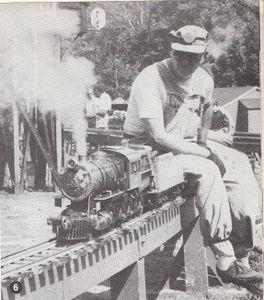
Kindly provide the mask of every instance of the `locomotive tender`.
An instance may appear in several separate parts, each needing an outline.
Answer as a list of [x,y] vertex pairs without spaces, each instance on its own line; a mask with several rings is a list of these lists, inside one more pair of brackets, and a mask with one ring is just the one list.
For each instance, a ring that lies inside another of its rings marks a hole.
[[57,236],[57,240],[64,241],[75,241],[87,239],[99,233],[119,225],[123,222],[133,218],[141,214],[145,211],[159,207],[165,202],[177,199],[179,205],[184,201],[182,197],[184,181],[182,168],[176,157],[171,153],[167,153],[158,155],[150,146],[140,145],[127,145],[118,146],[109,146],[94,152],[89,157],[80,157],[78,161],[70,160],[65,171],[60,177],[60,189],[63,196],[71,200],[71,204],[57,217],[48,219],[48,224],[52,225],[53,231]]

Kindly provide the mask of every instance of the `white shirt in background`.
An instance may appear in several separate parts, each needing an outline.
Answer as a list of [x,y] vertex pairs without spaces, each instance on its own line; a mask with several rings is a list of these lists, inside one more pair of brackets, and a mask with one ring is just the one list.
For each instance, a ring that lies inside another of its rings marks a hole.
[[100,97],[100,108],[105,110],[106,112],[111,109],[112,101],[112,100],[109,94],[105,92],[103,92]]

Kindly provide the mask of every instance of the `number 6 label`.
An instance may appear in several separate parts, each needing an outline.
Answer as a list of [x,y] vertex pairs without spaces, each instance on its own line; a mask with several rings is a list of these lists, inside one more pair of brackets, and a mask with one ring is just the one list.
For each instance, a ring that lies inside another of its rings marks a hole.
[[11,292],[15,294],[19,294],[22,290],[23,287],[21,283],[17,281],[14,281],[16,282],[13,282],[10,284],[10,288]]

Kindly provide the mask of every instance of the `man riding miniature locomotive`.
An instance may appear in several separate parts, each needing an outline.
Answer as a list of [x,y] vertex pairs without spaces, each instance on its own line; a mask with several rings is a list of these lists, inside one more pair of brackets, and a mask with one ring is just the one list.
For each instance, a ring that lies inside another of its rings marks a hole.
[[124,126],[124,138],[133,143],[149,144],[155,149],[161,151],[172,151],[182,162],[184,172],[192,173],[196,176],[198,184],[195,193],[195,202],[200,214],[200,227],[204,238],[205,244],[210,246],[214,253],[217,260],[217,271],[222,278],[239,285],[246,286],[257,283],[262,281],[262,274],[254,271],[249,266],[248,257],[251,250],[258,247],[258,241],[256,231],[256,221],[261,212],[261,197],[259,188],[246,155],[225,145],[231,143],[232,139],[228,133],[219,132],[208,130],[212,113],[212,92],[215,85],[210,74],[201,66],[205,58],[209,36],[208,32],[200,27],[191,25],[187,25],[176,31],[172,30],[170,34],[172,38],[170,58],[153,64],[142,70],[133,83],[129,101],[127,116]]

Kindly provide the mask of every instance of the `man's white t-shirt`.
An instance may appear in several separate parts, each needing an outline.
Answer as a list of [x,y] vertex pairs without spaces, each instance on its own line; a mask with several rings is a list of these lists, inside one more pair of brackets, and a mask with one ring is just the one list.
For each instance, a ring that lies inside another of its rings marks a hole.
[[101,109],[104,109],[106,113],[109,110],[111,110],[112,100],[109,94],[105,92],[103,92],[100,96],[100,103]]
[[[127,116],[124,126],[124,131],[128,134],[135,136],[138,136],[145,132],[142,119],[147,118],[162,118],[167,132],[172,133],[176,136],[183,138],[191,138],[196,136],[200,122],[200,118],[197,113],[200,103],[200,97],[192,97],[193,100],[188,100],[188,96],[198,95],[205,98],[204,103],[211,102],[212,93],[214,85],[212,77],[202,67],[198,67],[189,80],[183,82],[175,81],[186,93],[184,102],[177,111],[176,115],[173,119],[169,120],[166,113],[173,109],[168,102],[168,93],[157,68],[157,63],[156,63],[144,69],[136,78],[132,86],[129,102]],[[167,65],[170,59],[167,59],[161,62]]]
[[86,104],[86,117],[90,118],[92,117],[96,117],[96,113],[97,114],[100,107],[100,102],[99,98],[98,98],[94,96],[94,97],[91,98],[93,99],[86,99],[88,100]]

